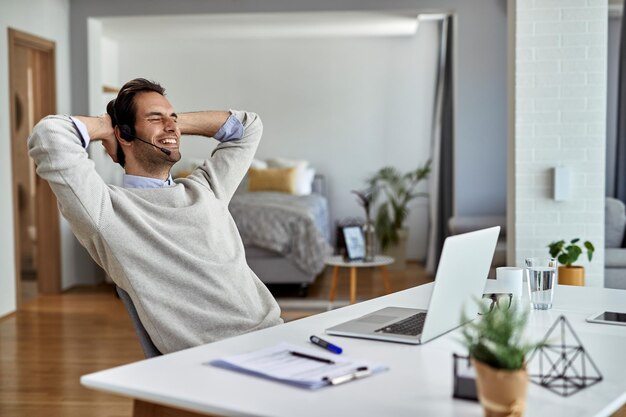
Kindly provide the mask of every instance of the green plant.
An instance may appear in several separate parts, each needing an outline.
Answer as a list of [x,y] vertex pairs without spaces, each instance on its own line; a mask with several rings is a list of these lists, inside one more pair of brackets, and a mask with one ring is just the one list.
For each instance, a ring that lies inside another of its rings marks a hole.
[[423,180],[427,179],[431,169],[431,163],[429,159],[423,166],[403,174],[394,167],[384,167],[366,181],[375,201],[382,191],[387,199],[379,206],[375,220],[375,227],[377,235],[383,250],[390,246],[399,243],[398,230],[402,228],[409,213],[408,206],[409,202],[418,197],[424,197],[429,194],[415,191],[416,186]]
[[364,208],[366,216],[366,221],[369,222],[370,220],[370,211],[373,200],[375,196],[373,190],[369,189],[364,191],[356,190],[351,191],[356,195],[358,199],[358,203]]
[[[577,244],[580,240],[579,238],[575,238],[568,244],[563,240],[553,242],[548,245],[549,251],[551,256],[567,267],[571,267],[574,262],[576,262],[579,257],[583,252],[582,248]],[[591,261],[595,249],[592,243],[586,240],[583,244],[587,251],[588,260]]]
[[[520,304],[514,301],[509,308],[496,307],[490,312],[488,307],[478,301],[481,313],[480,319],[466,323],[462,330],[463,344],[468,348],[470,356],[477,360],[497,369],[517,370],[523,367],[526,355],[543,343],[527,343],[523,341],[523,334],[529,312],[520,308]],[[462,315],[462,323],[467,321],[465,314]]]

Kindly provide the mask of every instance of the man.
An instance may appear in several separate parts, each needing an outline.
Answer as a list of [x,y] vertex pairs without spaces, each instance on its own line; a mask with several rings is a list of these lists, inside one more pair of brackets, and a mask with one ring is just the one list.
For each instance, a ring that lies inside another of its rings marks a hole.
[[[48,116],[38,123],[29,139],[29,153],[36,163],[38,175],[49,182],[57,198],[61,212],[69,222],[75,235],[93,258],[131,298],[142,322],[156,347],[164,354],[281,323],[279,306],[264,285],[247,265],[242,242],[228,208],[231,197],[248,169],[262,134],[262,124],[257,114],[246,112],[200,112],[176,114],[159,84],[136,78],[124,85],[116,98],[107,107],[107,114],[99,117]],[[168,171],[180,158],[180,137],[186,134],[213,137],[221,141],[208,159],[187,178],[172,180]],[[86,151],[90,141],[101,141],[109,155],[125,167],[124,187],[106,185],[97,173]]]

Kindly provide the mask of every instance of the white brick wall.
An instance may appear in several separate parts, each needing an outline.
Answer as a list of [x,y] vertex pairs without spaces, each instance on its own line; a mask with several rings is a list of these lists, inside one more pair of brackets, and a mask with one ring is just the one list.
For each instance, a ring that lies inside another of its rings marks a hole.
[[[586,286],[604,286],[604,211],[605,165],[606,69],[608,7],[606,0],[511,0],[509,4],[514,6],[514,54],[509,56],[514,62],[514,97],[513,128],[511,132],[509,160],[514,163],[509,168],[509,186],[514,187],[509,196],[509,220],[511,245],[510,264],[523,265],[527,256],[548,256],[547,244],[554,240],[578,238],[591,241],[597,248],[591,264],[581,256],[578,263],[586,267]],[[571,168],[570,201],[558,202],[552,199],[552,168],[561,165]]]

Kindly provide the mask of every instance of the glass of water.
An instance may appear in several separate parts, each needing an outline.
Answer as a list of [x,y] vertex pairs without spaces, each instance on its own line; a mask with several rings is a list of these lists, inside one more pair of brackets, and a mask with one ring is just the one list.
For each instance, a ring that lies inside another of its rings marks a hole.
[[553,258],[526,258],[526,272],[531,304],[534,309],[543,310],[551,309],[554,293],[554,286],[557,279],[557,261]]

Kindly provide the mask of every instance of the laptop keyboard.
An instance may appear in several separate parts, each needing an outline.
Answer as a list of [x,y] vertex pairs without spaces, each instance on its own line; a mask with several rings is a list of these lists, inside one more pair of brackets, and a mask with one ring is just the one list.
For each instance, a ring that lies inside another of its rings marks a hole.
[[426,317],[426,312],[421,312],[400,321],[376,330],[378,332],[396,334],[414,336],[421,334],[424,324]]

